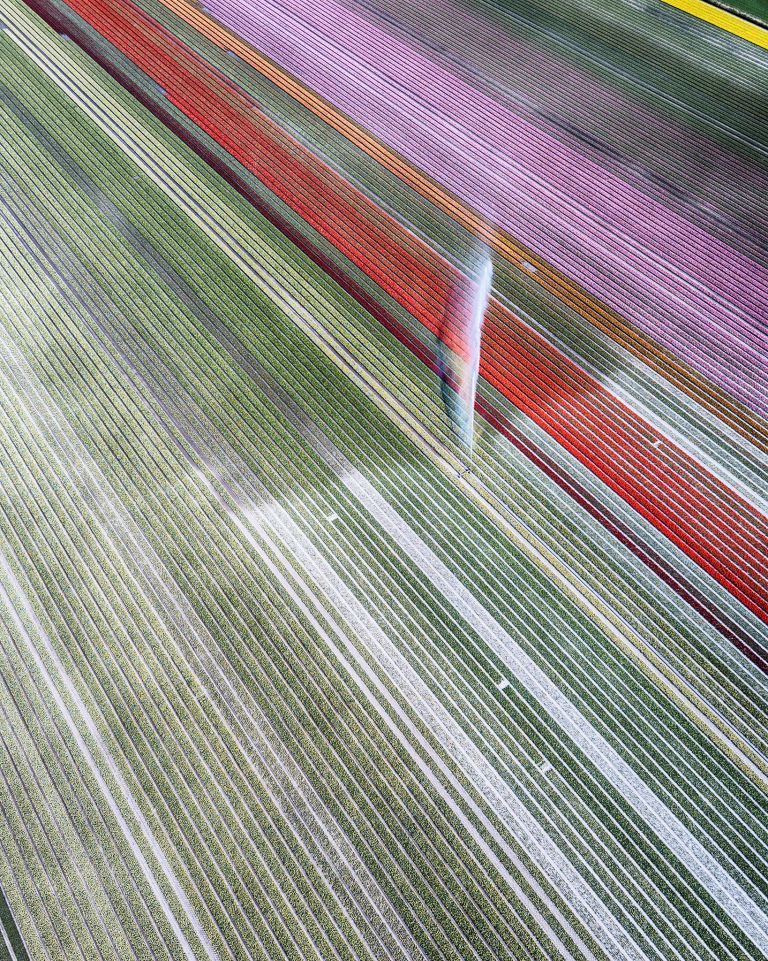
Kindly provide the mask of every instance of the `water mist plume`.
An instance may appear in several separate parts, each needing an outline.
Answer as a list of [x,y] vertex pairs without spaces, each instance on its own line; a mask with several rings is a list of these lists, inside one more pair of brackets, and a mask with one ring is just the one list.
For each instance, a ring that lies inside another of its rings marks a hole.
[[448,351],[443,338],[438,339],[438,364],[441,381],[441,393],[447,416],[458,438],[471,454],[474,442],[475,403],[480,364],[482,329],[492,287],[493,271],[492,259],[487,256],[475,280],[470,303],[461,306],[457,326],[459,341],[452,353],[452,371],[447,359]]

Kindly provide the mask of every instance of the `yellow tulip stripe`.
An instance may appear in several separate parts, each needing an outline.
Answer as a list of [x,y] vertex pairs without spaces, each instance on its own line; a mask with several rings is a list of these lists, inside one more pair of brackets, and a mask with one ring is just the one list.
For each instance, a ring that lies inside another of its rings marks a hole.
[[768,49],[768,30],[737,15],[731,13],[703,0],[664,0],[662,1],[704,21],[714,25],[761,47]]

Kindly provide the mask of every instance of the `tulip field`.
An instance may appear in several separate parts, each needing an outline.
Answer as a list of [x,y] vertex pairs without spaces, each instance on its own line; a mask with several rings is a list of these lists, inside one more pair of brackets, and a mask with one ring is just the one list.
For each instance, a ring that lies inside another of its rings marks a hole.
[[[658,0],[202,0],[0,0],[0,961],[438,961],[758,961],[768,951],[768,50]],[[462,354],[459,313],[490,263],[471,449],[446,417],[444,361]]]

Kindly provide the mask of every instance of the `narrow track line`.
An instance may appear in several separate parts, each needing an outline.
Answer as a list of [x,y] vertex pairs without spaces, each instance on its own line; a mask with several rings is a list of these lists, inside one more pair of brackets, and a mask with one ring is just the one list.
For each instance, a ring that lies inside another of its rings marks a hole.
[[[24,661],[24,682],[20,680],[18,669],[15,676],[23,693],[24,706],[18,705],[18,699],[14,698],[30,737],[34,737],[28,719],[32,715],[41,730],[50,755],[55,759],[56,768],[44,761],[45,770],[52,783],[58,786],[63,778],[67,788],[72,794],[82,824],[86,824],[92,835],[110,838],[110,851],[107,855],[106,844],[102,844],[100,854],[105,863],[101,869],[94,863],[95,869],[112,877],[115,887],[124,898],[136,930],[143,934],[149,950],[150,940],[146,936],[148,928],[156,938],[161,938],[154,915],[155,907],[150,908],[144,891],[135,883],[132,888],[126,886],[126,878],[132,878],[128,865],[129,858],[116,840],[113,825],[109,821],[88,787],[82,772],[78,770],[74,751],[66,736],[60,729],[61,717],[57,725],[54,708],[46,701],[42,701],[43,716],[33,703],[27,686],[31,686],[39,699],[41,689],[28,665]],[[135,899],[137,894],[144,906],[143,929],[137,917]],[[109,854],[113,854],[121,864],[123,878],[119,878]],[[94,823],[94,818],[85,811],[89,805],[96,810],[99,823]],[[51,728],[59,737],[54,745],[50,732]],[[58,793],[65,807],[64,792],[57,786]],[[79,791],[88,799],[84,803]]]
[[[56,835],[51,844],[56,867],[67,881],[70,896],[82,924],[93,943],[100,958],[104,961],[110,956],[105,953],[101,939],[94,931],[94,921],[99,924],[112,949],[113,956],[118,958],[119,954],[112,931],[112,926],[106,923],[102,907],[97,906],[93,889],[87,882],[79,862],[79,857],[71,858],[67,861],[66,869],[56,845],[61,843],[62,837]],[[58,822],[54,816],[50,798],[43,789],[39,776],[29,757],[27,750],[22,746],[14,752],[10,748],[1,732],[0,743],[5,749],[4,753],[9,759],[8,769],[13,769],[19,783],[32,782],[43,800],[42,804],[34,805],[34,817],[42,833],[48,834],[41,811],[46,810],[49,823],[54,824]],[[6,704],[0,699],[0,711],[7,726],[10,722]],[[23,763],[28,773],[26,780],[21,769]],[[86,907],[90,908],[90,919],[86,914]],[[7,679],[3,677],[3,683],[7,690]],[[71,883],[73,874],[76,879],[76,884]],[[46,864],[46,873],[50,879],[50,873]],[[81,942],[80,951],[84,950]],[[123,948],[127,947],[123,941]]]
[[[10,799],[10,804],[0,807],[0,851],[8,864],[23,864],[27,878],[19,878],[20,897],[29,906],[30,922],[34,926],[40,944],[50,943],[57,944],[62,956],[66,950],[65,945],[66,933],[61,929],[69,927],[67,916],[61,910],[60,896],[55,887],[51,887],[49,876],[42,859],[38,858],[36,846],[29,836],[23,821],[19,821],[18,803],[15,793],[8,788],[7,777],[3,766],[0,770],[0,781]],[[52,936],[47,939],[40,929],[39,916],[41,910],[47,917],[47,926]],[[22,851],[22,847],[35,847],[33,856],[37,864],[32,865],[29,858]],[[53,921],[52,905],[56,905],[62,918],[61,927]],[[25,886],[34,885],[33,898],[26,897],[21,889],[24,882]],[[9,856],[4,834],[8,844],[13,844],[16,851],[16,857]],[[38,912],[38,918],[32,918],[31,900]],[[83,959],[82,949],[78,952]],[[2,830],[3,822],[7,830]]]

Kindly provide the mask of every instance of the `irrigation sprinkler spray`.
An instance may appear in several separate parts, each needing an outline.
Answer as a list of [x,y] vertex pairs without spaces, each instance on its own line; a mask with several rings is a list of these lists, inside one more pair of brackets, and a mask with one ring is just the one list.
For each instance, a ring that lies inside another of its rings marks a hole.
[[448,419],[457,437],[468,453],[471,462],[474,444],[475,403],[480,364],[482,330],[492,286],[493,268],[491,257],[487,254],[471,288],[471,298],[460,303],[458,322],[451,326],[458,336],[452,351],[452,364],[448,360],[448,349],[443,336],[438,336],[437,349],[438,372],[441,382],[441,395]]

